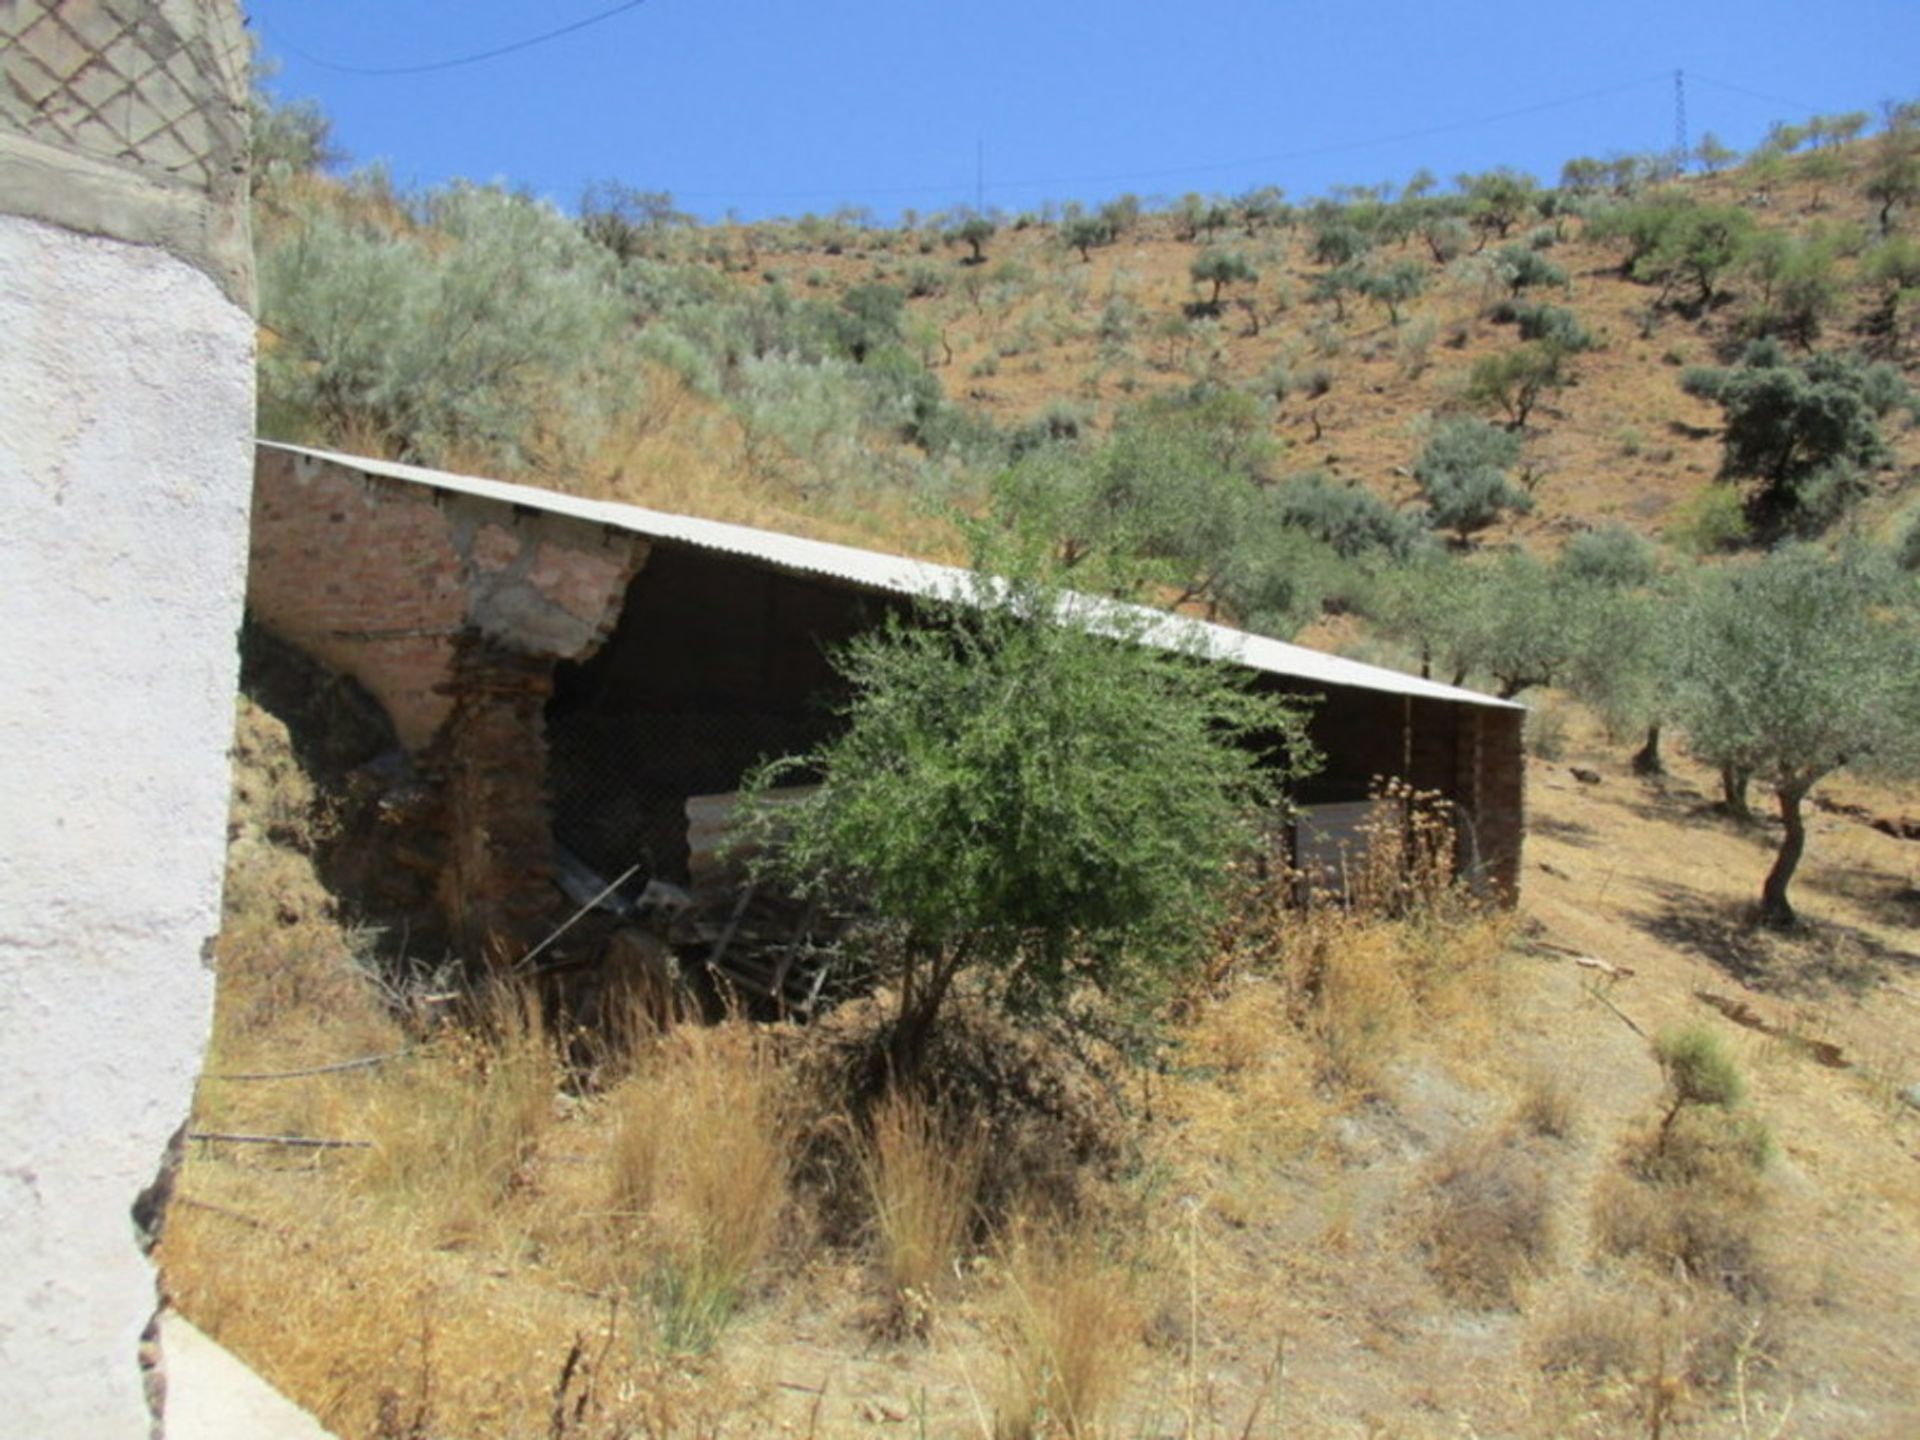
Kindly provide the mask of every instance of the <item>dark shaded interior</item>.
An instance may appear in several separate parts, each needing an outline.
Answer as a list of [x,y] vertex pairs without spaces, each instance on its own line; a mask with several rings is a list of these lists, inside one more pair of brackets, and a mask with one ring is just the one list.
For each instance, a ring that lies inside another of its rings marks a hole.
[[[639,863],[641,877],[687,882],[686,800],[691,796],[734,791],[758,761],[813,749],[832,733],[843,691],[829,658],[835,646],[892,614],[908,614],[911,602],[662,541],[631,584],[619,622],[606,643],[588,661],[559,665],[547,712],[554,832],[560,843],[608,879]],[[1405,776],[1422,789],[1457,791],[1456,706],[1356,688],[1321,689],[1286,677],[1262,676],[1256,683],[1276,693],[1313,699],[1311,732],[1323,755],[1323,769],[1300,784],[1296,798],[1307,805],[1364,799],[1379,776]]]
[[659,543],[631,584],[615,631],[586,662],[560,664],[547,713],[554,830],[558,841],[610,880],[638,862],[641,877],[687,881],[685,801],[691,796],[732,791],[759,761],[809,750],[831,734],[842,689],[829,658],[835,646],[908,606],[906,601],[859,594],[845,587],[699,550]]

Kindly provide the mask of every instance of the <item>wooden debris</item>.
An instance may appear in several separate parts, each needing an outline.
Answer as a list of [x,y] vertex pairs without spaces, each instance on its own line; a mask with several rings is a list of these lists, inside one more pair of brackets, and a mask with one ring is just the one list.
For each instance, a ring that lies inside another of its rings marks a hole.
[[1721,996],[1706,991],[1695,991],[1695,998],[1742,1026],[1790,1043],[1827,1068],[1847,1069],[1852,1067],[1840,1047],[1832,1042],[1808,1038],[1788,1028],[1767,1021],[1745,1001]]
[[195,1141],[285,1146],[295,1148],[324,1149],[373,1149],[372,1141],[280,1135],[264,1135],[224,1132],[190,1131],[185,1138]]

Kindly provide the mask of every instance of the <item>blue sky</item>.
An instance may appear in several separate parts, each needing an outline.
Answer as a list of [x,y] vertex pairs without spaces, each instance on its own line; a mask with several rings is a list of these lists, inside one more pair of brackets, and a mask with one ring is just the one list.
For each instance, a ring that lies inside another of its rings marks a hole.
[[883,218],[971,203],[983,167],[986,204],[1012,212],[1057,200],[1243,191],[1271,183],[1302,199],[1343,183],[1399,182],[1423,165],[1442,177],[1508,163],[1551,180],[1569,156],[1669,148],[1675,132],[1674,70],[1685,70],[1688,130],[1747,148],[1772,122],[1920,97],[1920,0],[1673,0],[1314,3],[1056,3],[792,0],[649,0],[595,25],[493,60],[415,75],[362,75],[341,70],[430,64],[513,43],[612,8],[616,0],[255,0],[245,6],[282,96],[318,99],[356,162],[382,159],[407,186],[461,178],[508,181],[570,206],[588,182],[611,179],[674,193],[682,208],[713,219],[733,210],[748,218],[864,205]]

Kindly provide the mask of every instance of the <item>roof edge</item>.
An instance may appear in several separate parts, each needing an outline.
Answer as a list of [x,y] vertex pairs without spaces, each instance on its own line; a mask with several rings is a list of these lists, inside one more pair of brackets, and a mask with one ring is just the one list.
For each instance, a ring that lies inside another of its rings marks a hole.
[[[958,567],[737,524],[659,511],[622,502],[596,500],[534,486],[471,476],[260,438],[257,447],[456,494],[535,509],[740,558],[794,573],[818,577],[868,590],[919,599],[952,599],[961,595],[975,573]],[[1092,614],[1139,630],[1150,643],[1169,649],[1191,648],[1243,668],[1309,682],[1510,711],[1525,711],[1520,703],[1171,612],[1080,594]]]

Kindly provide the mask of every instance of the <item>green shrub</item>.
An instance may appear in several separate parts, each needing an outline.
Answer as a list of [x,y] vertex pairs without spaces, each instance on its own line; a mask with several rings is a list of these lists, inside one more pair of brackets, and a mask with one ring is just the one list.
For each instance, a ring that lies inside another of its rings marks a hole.
[[261,323],[274,336],[261,361],[263,429],[272,434],[333,441],[373,434],[402,458],[433,464],[454,450],[510,469],[536,462],[543,450],[589,443],[624,394],[606,355],[628,316],[608,255],[555,210],[523,196],[463,183],[425,196],[417,205],[422,227],[397,229],[350,218],[320,201],[305,201],[287,231],[262,249],[259,268]]
[[1095,616],[1044,584],[981,581],[972,592],[928,609],[929,624],[890,625],[850,642],[836,658],[851,695],[843,733],[811,754],[764,769],[748,788],[757,792],[798,770],[820,780],[804,800],[758,812],[771,870],[800,890],[857,902],[881,926],[864,952],[899,984],[893,1059],[903,1079],[913,1075],[950,987],[965,972],[989,976],[989,992],[1009,1007],[1077,1016],[1093,994],[1132,1015],[1203,949],[1228,879],[1227,865],[1256,834],[1256,810],[1275,797],[1275,785],[1312,764],[1299,711],[1254,694],[1223,668],[1149,646],[1121,612]]
[[1731,1109],[1744,1099],[1745,1084],[1731,1058],[1727,1055],[1717,1034],[1702,1025],[1663,1033],[1655,1041],[1655,1054],[1667,1083],[1678,1105],[1709,1105]]
[[1582,532],[1567,543],[1559,558],[1560,570],[1571,578],[1617,587],[1635,587],[1647,584],[1654,578],[1658,568],[1657,552],[1650,542],[1622,525],[1615,523]]
[[1531,497],[1508,480],[1508,471],[1518,460],[1520,443],[1516,435],[1472,417],[1452,417],[1439,421],[1412,470],[1427,497],[1429,522],[1436,528],[1453,530],[1463,542],[1476,532],[1494,523],[1507,511],[1527,512],[1532,506]]
[[1424,536],[1424,528],[1417,517],[1401,513],[1358,484],[1336,485],[1318,471],[1288,480],[1274,492],[1282,522],[1315,537],[1349,560],[1380,551],[1397,558],[1405,556]]

